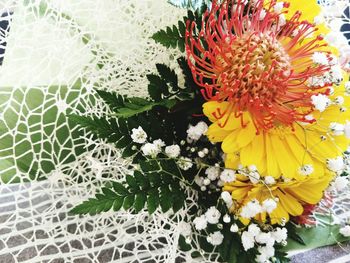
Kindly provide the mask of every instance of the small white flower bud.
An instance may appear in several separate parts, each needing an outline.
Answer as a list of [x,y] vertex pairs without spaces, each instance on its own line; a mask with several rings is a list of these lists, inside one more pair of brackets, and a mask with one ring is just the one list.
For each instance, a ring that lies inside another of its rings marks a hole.
[[226,223],[230,223],[231,219],[229,215],[227,213],[225,216],[224,214],[223,221]]

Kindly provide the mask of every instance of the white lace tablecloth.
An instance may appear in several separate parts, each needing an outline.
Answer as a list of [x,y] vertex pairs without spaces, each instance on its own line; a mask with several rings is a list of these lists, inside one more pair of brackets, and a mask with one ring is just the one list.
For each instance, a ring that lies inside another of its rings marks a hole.
[[[179,262],[192,262],[190,255],[181,253],[177,248],[177,239],[181,231],[179,224],[186,214],[186,207],[174,220],[173,216],[157,212],[150,217],[146,211],[136,215],[123,212],[110,212],[95,216],[79,217],[67,214],[71,208],[94,194],[98,186],[111,179],[117,180],[123,177],[127,171],[128,162],[121,159],[117,150],[103,142],[95,142],[66,120],[65,114],[71,112],[106,113],[105,106],[97,100],[94,91],[95,83],[100,83],[99,88],[111,90],[130,95],[145,95],[147,88],[146,74],[155,71],[155,63],[164,63],[174,68],[179,53],[156,44],[150,37],[156,31],[176,23],[185,14],[185,10],[173,7],[164,0],[30,0],[24,1],[2,0],[0,4],[1,11],[13,13],[0,19],[9,21],[9,30],[0,31],[0,45],[7,43],[3,64],[0,68],[0,177],[2,184],[0,188],[0,262],[174,262],[177,257]],[[343,10],[347,1],[335,1],[337,6],[329,5],[327,15],[333,29],[340,26],[340,20],[334,19],[341,3]],[[292,259],[296,262],[305,262],[301,256]],[[103,65],[101,70],[95,64]],[[314,262],[310,256],[309,263]]]

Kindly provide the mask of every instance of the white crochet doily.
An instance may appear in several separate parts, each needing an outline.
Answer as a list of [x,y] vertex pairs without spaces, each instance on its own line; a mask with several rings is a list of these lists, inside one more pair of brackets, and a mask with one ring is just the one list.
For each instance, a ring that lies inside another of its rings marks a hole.
[[[127,172],[127,161],[120,158],[118,151],[109,144],[93,141],[80,130],[67,122],[66,113],[75,112],[106,114],[106,109],[93,92],[98,82],[99,88],[116,91],[123,94],[145,96],[147,89],[147,74],[155,71],[155,63],[165,63],[178,71],[175,60],[180,54],[173,50],[168,50],[154,42],[150,37],[156,31],[176,23],[185,14],[186,10],[174,7],[162,0],[28,0],[21,1],[2,0],[0,5],[3,15],[0,22],[9,24],[8,30],[0,31],[0,49],[6,47],[3,64],[0,69],[0,262],[174,262],[176,257],[190,263],[190,252],[185,254],[178,251],[177,242],[188,206],[175,217],[157,212],[150,217],[146,211],[133,215],[122,211],[82,217],[68,215],[68,211],[75,205],[93,195],[100,185],[111,179],[118,180]],[[347,1],[334,0],[333,5],[326,1],[327,21],[332,21],[341,15],[340,9],[333,6],[343,2],[342,11]],[[338,23],[332,22],[332,29],[339,32]],[[195,198],[190,195],[188,204]],[[96,64],[104,65],[101,70]],[[348,47],[346,41],[342,47]]]

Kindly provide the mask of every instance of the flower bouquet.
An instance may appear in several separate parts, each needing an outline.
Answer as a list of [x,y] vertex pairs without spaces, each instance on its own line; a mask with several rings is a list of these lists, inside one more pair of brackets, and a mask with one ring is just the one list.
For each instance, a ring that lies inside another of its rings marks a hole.
[[156,32],[151,38],[169,49],[178,49],[177,69],[164,64],[155,64],[158,74],[148,74],[148,95],[144,97],[129,96],[98,89],[97,94],[111,110],[105,116],[95,115],[70,114],[68,118],[97,138],[105,140],[120,149],[122,158],[128,161],[128,174],[121,180],[111,180],[101,187],[100,192],[72,209],[71,213],[93,215],[111,210],[116,211],[123,209],[133,214],[146,209],[150,215],[159,210],[176,222],[178,213],[186,210],[185,220],[180,222],[181,234],[178,240],[180,250],[191,253],[191,258],[215,262],[288,262],[287,252],[296,247],[302,248],[317,237],[315,247],[347,240],[350,235],[350,226],[331,225],[333,221],[331,205],[333,197],[346,188],[348,183],[350,117],[348,109],[350,89],[348,61],[339,57],[339,51],[326,42],[325,36],[329,31],[318,14],[320,9],[316,2],[263,0],[215,0],[202,4],[194,11],[189,7],[187,15],[175,25]]

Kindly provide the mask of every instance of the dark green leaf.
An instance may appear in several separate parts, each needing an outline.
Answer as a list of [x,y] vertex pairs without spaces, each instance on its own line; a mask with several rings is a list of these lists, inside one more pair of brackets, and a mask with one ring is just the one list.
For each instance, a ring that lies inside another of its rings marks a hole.
[[91,198],[85,201],[71,210],[70,213],[77,214],[88,214],[93,215],[97,213],[99,213],[103,211],[107,211],[112,208],[114,200],[110,200],[112,199],[105,197],[107,198]]
[[184,236],[180,235],[179,237],[179,241],[178,244],[181,251],[185,251],[186,252],[191,250],[192,248],[192,246],[191,245],[186,243]]
[[123,207],[126,211],[127,210],[133,206],[135,198],[135,195],[131,194],[130,194],[126,196],[123,203]]
[[[175,160],[171,159],[172,160],[165,160],[160,163],[163,170],[167,172],[168,174],[172,174],[177,177],[181,177],[182,176],[181,172],[178,167]],[[167,177],[170,183],[173,178],[169,177]],[[164,180],[166,180],[165,178]]]
[[153,160],[148,160],[140,162],[140,166],[143,172],[148,172],[159,171],[161,168],[158,163],[157,161]]
[[116,142],[117,147],[123,148],[127,145],[132,142],[130,135],[131,133],[128,128],[125,122],[120,121],[116,122],[116,120],[112,120],[108,121],[106,118],[92,117],[81,116],[72,114],[73,115],[68,115],[68,118],[75,123],[86,129],[87,131],[92,133],[98,137],[102,139],[106,139],[110,142]]
[[161,77],[169,83],[170,83],[173,89],[173,91],[177,91],[179,87],[178,86],[178,78],[174,70],[172,70],[167,66],[163,64],[156,64],[157,69]]
[[135,212],[139,212],[140,211],[144,208],[145,204],[147,198],[145,193],[143,192],[138,192],[135,197],[135,201],[134,206]]
[[152,189],[149,193],[148,191],[147,206],[147,207],[149,214],[153,214],[158,207],[159,205],[159,194],[157,189]]
[[140,188],[137,186],[139,186],[135,178],[136,177],[134,177],[130,175],[126,175],[126,181],[129,186],[133,189],[136,190]]
[[134,144],[132,144],[128,145],[128,146],[124,148],[122,155],[123,158],[126,158],[134,155],[137,151],[136,149],[134,150],[133,148]]
[[96,90],[96,91],[101,98],[107,103],[112,110],[114,110],[124,106],[125,98],[122,96],[115,93],[105,91],[101,90]]
[[147,77],[149,81],[148,90],[148,92],[150,96],[153,100],[158,102],[159,101],[162,99],[162,94],[169,95],[167,83],[159,76],[154,74],[148,74]]
[[102,193],[103,191],[104,196],[108,197],[112,199],[116,197],[118,195],[110,189],[108,188],[102,188]]
[[124,148],[131,143],[130,137],[128,136],[124,136],[120,138],[116,143],[116,147],[119,148]]
[[150,173],[148,174],[148,178],[150,182],[152,185],[152,186],[156,187],[160,185],[162,181],[161,182],[161,177],[159,173],[153,172],[155,173]]
[[119,196],[116,198],[115,198],[113,206],[113,210],[115,211],[119,211],[121,208],[123,204],[124,200],[124,198]]
[[164,185],[160,187],[160,205],[163,212],[167,212],[172,206],[172,194],[170,190],[168,185]]
[[149,185],[149,182],[147,178],[139,171],[135,170],[134,172],[134,176],[139,186],[144,189],[145,187],[146,189]]
[[186,198],[186,196],[184,190],[180,187],[179,183],[175,183],[171,185],[172,191],[172,205],[174,213],[175,213],[180,210],[184,206]]
[[191,257],[193,258],[197,258],[201,256],[201,255],[199,251],[195,251],[191,253]]
[[120,195],[124,196],[128,194],[128,191],[127,190],[121,183],[117,182],[113,182],[112,184],[115,191],[116,192]]

